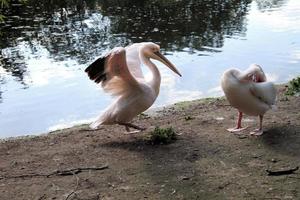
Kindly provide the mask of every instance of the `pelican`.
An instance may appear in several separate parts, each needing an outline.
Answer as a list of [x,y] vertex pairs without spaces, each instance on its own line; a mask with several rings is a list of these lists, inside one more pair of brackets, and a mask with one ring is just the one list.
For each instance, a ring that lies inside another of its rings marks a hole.
[[[149,108],[155,101],[159,93],[161,80],[161,76],[159,71],[155,64],[149,59],[154,59],[159,61],[171,69],[172,71],[181,76],[180,72],[177,69],[167,58],[160,53],[160,46],[151,42],[143,42],[141,43],[135,43],[126,47],[116,47],[104,56],[97,59],[85,69],[90,79],[95,81],[96,83],[100,83],[105,92],[107,92],[116,97],[114,103],[111,104],[97,120],[90,125],[90,128],[95,129],[102,125],[108,125],[117,124],[125,126],[127,133],[132,128],[137,130],[135,133],[146,129],[130,123],[133,118]],[[152,74],[152,78],[149,80],[145,80],[141,67],[141,63],[147,66]]]
[[244,113],[251,116],[259,116],[259,127],[249,134],[258,136],[263,134],[263,130],[262,126],[263,120],[263,116],[268,109],[276,108],[275,104],[276,94],[276,90],[274,85],[272,82],[268,82],[264,73],[261,67],[256,64],[252,64],[243,72],[237,69],[229,69],[223,73],[221,80],[221,85],[226,97],[229,102],[234,108],[238,109],[238,118],[236,128],[226,129],[231,132],[237,132],[246,129],[241,126],[241,122],[243,114]]

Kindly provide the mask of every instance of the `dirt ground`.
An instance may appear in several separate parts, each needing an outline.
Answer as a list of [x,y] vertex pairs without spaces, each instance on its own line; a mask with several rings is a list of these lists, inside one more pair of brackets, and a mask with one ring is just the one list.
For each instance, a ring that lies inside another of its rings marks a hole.
[[[141,115],[133,123],[149,128],[145,132],[127,135],[123,126],[109,126],[97,131],[86,131],[87,125],[67,129],[40,136],[5,140],[0,142],[0,200],[22,199],[35,200],[54,199],[61,200],[134,199],[184,199],[188,200],[197,199],[300,199],[300,169],[289,175],[273,176],[268,176],[267,169],[273,170],[291,169],[300,165],[300,97],[287,97],[282,94],[284,87],[279,88],[278,111],[269,111],[264,117],[264,127],[265,133],[260,137],[249,136],[249,132],[258,124],[258,118],[245,116],[244,125],[250,126],[239,135],[227,132],[226,128],[234,127],[237,111],[229,106],[225,98],[208,99],[179,103],[150,115]],[[151,145],[148,141],[148,137],[155,126],[166,127],[172,126],[178,135],[178,140],[168,145]],[[63,171],[56,170],[68,170],[72,168],[91,168],[94,167],[104,167],[98,170],[93,169],[77,171],[69,174]]]

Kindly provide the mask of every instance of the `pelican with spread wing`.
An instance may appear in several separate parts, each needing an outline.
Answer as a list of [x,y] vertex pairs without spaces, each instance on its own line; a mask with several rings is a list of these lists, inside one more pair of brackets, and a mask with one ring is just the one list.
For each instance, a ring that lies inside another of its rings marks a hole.
[[237,69],[230,69],[224,72],[223,77],[222,75],[221,85],[227,99],[232,106],[236,108],[239,112],[237,124],[235,128],[227,129],[228,131],[233,132],[237,132],[243,130],[241,123],[243,113],[254,116],[259,116],[260,122],[259,128],[251,132],[252,135],[259,135],[263,134],[262,123],[265,112],[272,108],[275,108],[276,90],[274,85],[272,82],[268,82],[264,73],[262,69],[259,65],[253,64],[247,69],[243,72]]
[[[115,124],[124,125],[128,132],[130,127],[141,131],[146,129],[130,123],[133,118],[149,108],[154,102],[159,94],[161,79],[160,73],[157,67],[149,58],[160,61],[178,75],[181,76],[180,72],[176,68],[167,58],[160,53],[160,46],[150,42],[144,42],[142,43],[136,43],[126,47],[116,47],[103,57],[99,58],[89,65],[85,70],[91,80],[93,80],[97,83],[101,83],[102,88],[107,92],[116,97],[115,102],[111,104],[97,120],[90,125],[91,129],[96,129],[102,125],[110,125]],[[152,78],[149,80],[145,80],[141,68],[141,64],[146,65],[150,70],[152,74]]]

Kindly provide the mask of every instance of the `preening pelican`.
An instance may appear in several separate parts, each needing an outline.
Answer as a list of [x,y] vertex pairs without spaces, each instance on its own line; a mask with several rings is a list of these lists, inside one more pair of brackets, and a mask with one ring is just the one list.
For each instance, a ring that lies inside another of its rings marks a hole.
[[254,116],[259,116],[260,121],[259,128],[249,133],[256,136],[263,134],[263,130],[262,126],[263,116],[265,112],[272,108],[275,108],[276,90],[274,85],[272,82],[268,82],[264,73],[261,67],[256,64],[252,64],[248,69],[243,72],[237,69],[230,69],[224,72],[221,81],[221,85],[227,99],[231,105],[237,109],[239,113],[236,128],[226,129],[231,132],[235,132],[243,130],[241,123],[243,113]]
[[[113,49],[105,56],[97,59],[85,69],[90,79],[95,81],[96,83],[100,83],[104,90],[105,91],[116,97],[115,102],[111,104],[97,120],[90,125],[91,129],[96,129],[101,125],[108,125],[115,124],[124,125],[128,132],[130,127],[141,131],[145,129],[129,122],[134,118],[134,117],[146,110],[153,104],[159,93],[161,80],[160,72],[154,63],[149,59],[151,58],[160,61],[178,75],[181,76],[180,72],[176,68],[167,58],[160,53],[160,46],[150,42],[144,42],[142,43],[136,43],[126,47],[117,47]],[[144,78],[141,67],[142,63],[148,67],[152,74],[152,78],[148,81]]]

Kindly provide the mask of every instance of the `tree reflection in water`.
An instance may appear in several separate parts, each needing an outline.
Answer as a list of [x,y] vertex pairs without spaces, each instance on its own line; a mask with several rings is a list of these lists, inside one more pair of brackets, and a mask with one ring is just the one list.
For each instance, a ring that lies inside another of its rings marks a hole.
[[[24,78],[27,68],[21,49],[24,45],[30,49],[29,53],[35,56],[39,56],[38,48],[42,47],[47,49],[51,58],[57,61],[65,60],[69,58],[77,60],[81,64],[89,62],[95,57],[117,45],[126,45],[134,42],[149,41],[159,43],[163,51],[178,51],[187,50],[193,54],[193,50],[218,52],[224,44],[224,37],[243,36],[246,31],[245,18],[252,0],[229,0],[225,1],[215,0],[204,0],[200,1],[188,0],[112,0],[54,0],[50,1],[44,0],[28,0],[25,5],[12,1],[11,7],[0,12],[7,16],[5,23],[0,24],[1,35],[0,42],[2,66],[6,72],[25,85]],[[283,1],[274,1],[268,1],[267,8],[271,5],[280,6]],[[265,7],[266,4],[259,4],[259,7]],[[0,83],[0,85],[4,83],[3,76]]]

